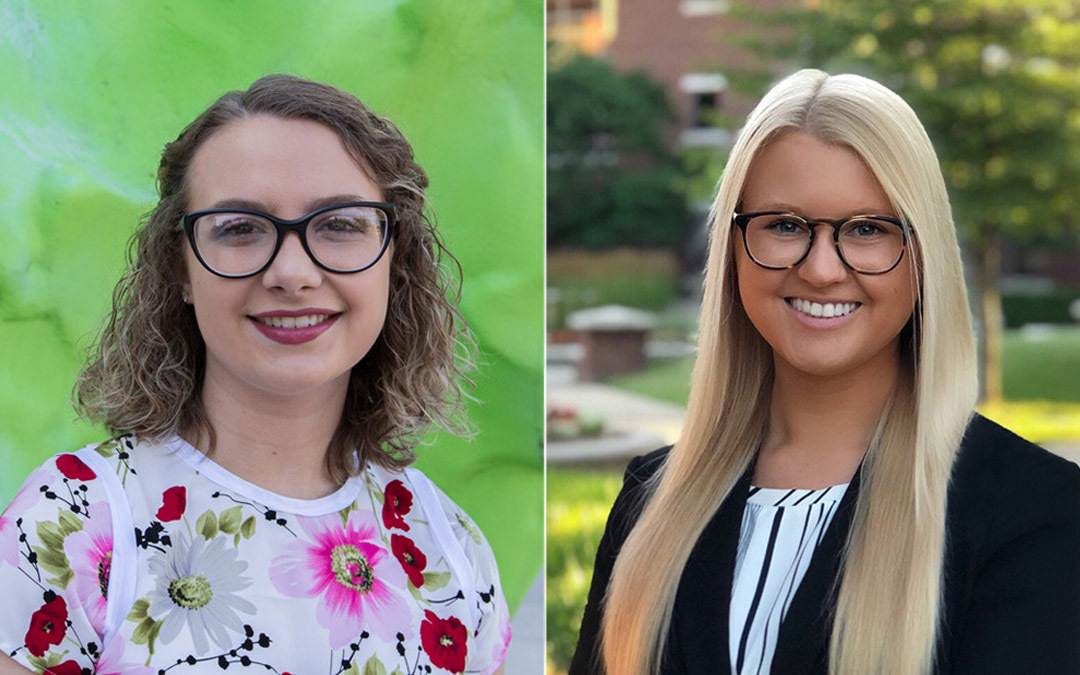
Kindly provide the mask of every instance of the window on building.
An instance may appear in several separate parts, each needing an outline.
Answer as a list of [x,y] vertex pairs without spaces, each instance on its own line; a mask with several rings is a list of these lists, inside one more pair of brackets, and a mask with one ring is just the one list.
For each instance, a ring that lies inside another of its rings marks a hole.
[[716,118],[720,110],[721,98],[721,92],[713,91],[705,91],[691,94],[692,107],[692,115],[691,126],[694,128],[703,128],[716,126]]
[[729,139],[729,132],[719,126],[719,116],[722,109],[724,92],[727,86],[726,78],[720,73],[689,73],[680,78],[680,88],[689,99],[689,113],[685,128],[681,134],[681,141],[684,146],[713,146],[725,144]]
[[680,5],[680,11],[682,15],[686,17],[707,16],[713,15],[726,14],[731,6],[729,0],[681,0]]

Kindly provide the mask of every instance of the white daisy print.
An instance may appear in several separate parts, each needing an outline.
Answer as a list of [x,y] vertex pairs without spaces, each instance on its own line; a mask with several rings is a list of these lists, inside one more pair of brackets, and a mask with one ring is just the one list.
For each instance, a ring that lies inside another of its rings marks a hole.
[[228,650],[235,640],[233,634],[242,634],[243,624],[237,613],[254,614],[256,606],[236,594],[254,583],[251,578],[242,575],[248,566],[247,562],[239,560],[237,549],[227,547],[223,536],[209,541],[198,535],[190,544],[184,534],[178,534],[170,550],[149,560],[149,570],[156,578],[155,586],[148,594],[150,616],[163,622],[158,638],[162,643],[169,643],[187,626],[197,653],[207,653],[208,637],[219,649]]

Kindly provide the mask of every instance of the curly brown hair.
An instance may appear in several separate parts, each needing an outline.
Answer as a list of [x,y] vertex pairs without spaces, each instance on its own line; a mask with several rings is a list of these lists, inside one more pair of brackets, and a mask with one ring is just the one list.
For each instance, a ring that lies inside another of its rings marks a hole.
[[436,426],[461,435],[471,432],[464,415],[464,386],[473,384],[465,374],[472,369],[475,344],[456,305],[460,297],[460,265],[442,244],[425,204],[426,174],[416,162],[412,148],[394,123],[372,112],[354,96],[325,84],[281,74],[262,77],[245,90],[225,93],[165,146],[157,174],[159,201],[130,239],[127,270],[114,289],[111,312],[90,346],[72,396],[80,416],[105,425],[112,433],[132,433],[153,438],[189,431],[206,434],[212,452],[215,436],[200,398],[206,351],[192,309],[183,302],[179,270],[185,241],[178,224],[189,207],[186,180],[191,160],[201,144],[221,127],[257,114],[319,122],[335,131],[358,164],[366,171],[397,211],[387,316],[382,331],[366,357],[353,367],[341,420],[325,457],[328,472],[338,482],[371,462],[393,470],[405,467],[416,458],[413,449],[423,433]]

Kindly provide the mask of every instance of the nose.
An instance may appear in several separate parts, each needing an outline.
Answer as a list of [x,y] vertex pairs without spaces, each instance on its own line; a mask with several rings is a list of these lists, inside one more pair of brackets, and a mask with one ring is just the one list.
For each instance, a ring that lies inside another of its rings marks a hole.
[[287,232],[276,255],[270,265],[262,274],[262,284],[269,289],[279,289],[289,293],[295,293],[304,289],[318,287],[323,279],[322,269],[318,267],[305,250],[297,232]]
[[808,283],[819,287],[843,281],[849,273],[848,269],[842,260],[836,244],[833,240],[831,228],[827,225],[819,225],[810,251],[798,268],[798,276]]

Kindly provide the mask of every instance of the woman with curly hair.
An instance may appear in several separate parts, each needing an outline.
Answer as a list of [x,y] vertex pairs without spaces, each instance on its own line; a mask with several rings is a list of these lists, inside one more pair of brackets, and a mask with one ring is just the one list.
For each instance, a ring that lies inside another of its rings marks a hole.
[[600,545],[572,674],[735,673],[890,675],[1020,673],[1072,674],[1080,672],[1080,470],[973,412],[977,391],[975,350],[959,251],[944,181],[932,145],[911,108],[886,87],[863,77],[803,70],[778,83],[753,110],[731,151],[715,200],[697,357],[685,425],[677,444],[632,461]]
[[54,457],[32,473],[0,519],[0,577],[4,598],[0,621],[0,673],[38,672],[103,673],[217,672],[227,667],[275,672],[499,672],[509,637],[509,616],[492,551],[472,521],[411,464],[419,437],[433,426],[465,434],[461,388],[471,365],[472,341],[457,308],[453,264],[424,208],[427,178],[398,128],[343,91],[296,77],[275,74],[219,98],[166,147],[158,170],[159,202],[133,239],[130,267],[114,292],[112,311],[74,388],[78,410],[118,435],[113,440]]

